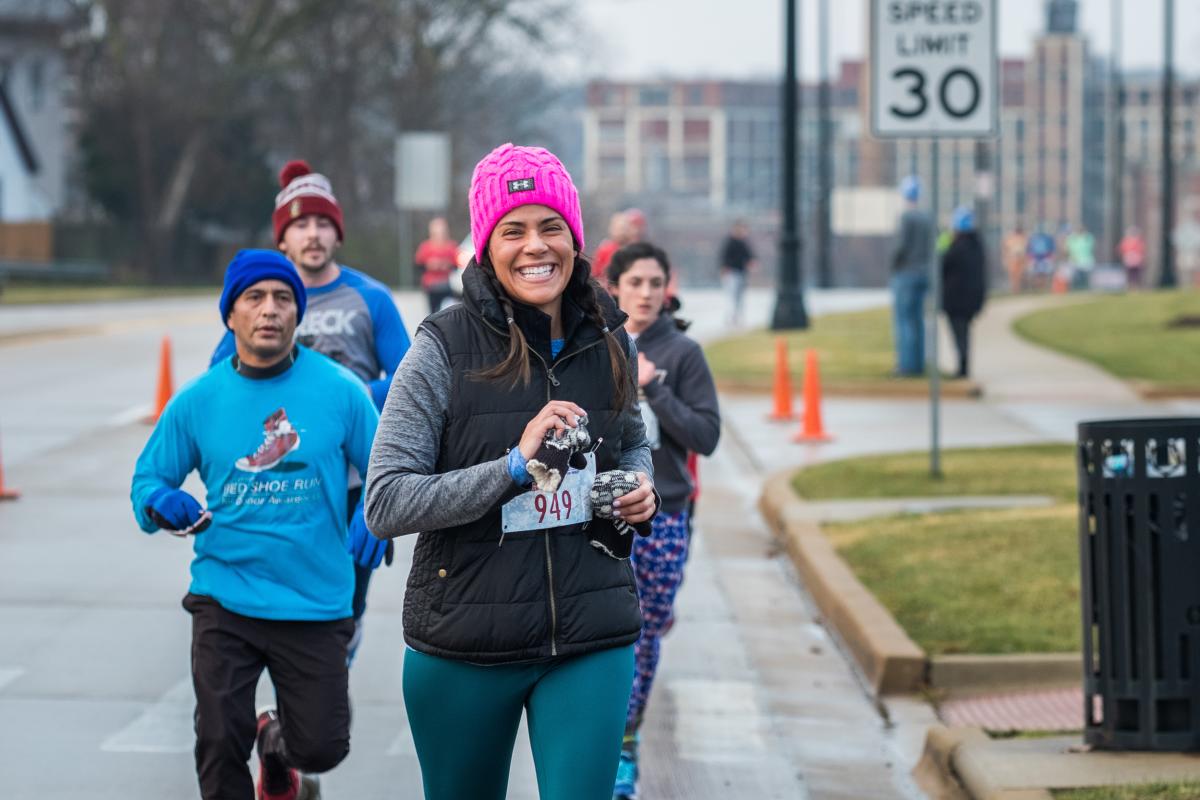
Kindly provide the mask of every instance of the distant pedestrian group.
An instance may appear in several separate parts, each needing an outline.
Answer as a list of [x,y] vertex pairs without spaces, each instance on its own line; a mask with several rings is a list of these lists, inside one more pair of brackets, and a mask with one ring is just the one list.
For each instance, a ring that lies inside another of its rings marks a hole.
[[[953,214],[950,229],[936,238],[933,217],[920,207],[921,183],[915,175],[902,181],[900,192],[906,206],[900,218],[892,260],[891,290],[893,299],[892,312],[895,365],[894,374],[898,377],[914,377],[926,374],[925,297],[929,289],[931,269],[940,269],[941,294],[936,300],[939,309],[946,314],[957,352],[957,366],[953,377],[966,378],[970,371],[970,326],[983,307],[987,290],[985,250],[977,228],[973,211],[967,207],[957,208]],[[1012,248],[1017,242],[1009,241],[1005,245]]]

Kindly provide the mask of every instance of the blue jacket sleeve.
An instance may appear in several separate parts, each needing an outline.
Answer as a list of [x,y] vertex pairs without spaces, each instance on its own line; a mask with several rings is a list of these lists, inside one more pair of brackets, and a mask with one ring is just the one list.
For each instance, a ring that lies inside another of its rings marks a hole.
[[131,486],[131,498],[134,514],[140,528],[147,533],[152,533],[160,527],[146,515],[146,506],[148,497],[163,486],[172,489],[179,488],[187,476],[199,464],[199,455],[194,441],[183,421],[186,412],[174,399],[166,407],[144,448],[137,460]]
[[236,351],[235,340],[232,331],[227,329],[224,335],[213,352],[211,357],[209,366],[210,368],[234,355]]
[[377,410],[382,410],[394,374],[400,362],[410,347],[410,339],[400,314],[390,294],[385,287],[380,286],[377,290],[366,294],[365,298],[373,321],[376,356],[384,375],[368,384]]
[[350,392],[350,401],[347,416],[346,440],[343,444],[348,462],[356,468],[360,475],[366,476],[373,443],[379,420],[379,413],[367,392],[363,390],[362,383],[359,388]]

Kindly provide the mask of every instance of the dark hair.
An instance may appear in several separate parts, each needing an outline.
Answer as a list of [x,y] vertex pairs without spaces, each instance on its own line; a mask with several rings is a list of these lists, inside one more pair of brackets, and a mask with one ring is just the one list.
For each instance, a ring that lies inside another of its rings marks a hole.
[[[591,277],[591,264],[584,255],[576,250],[573,272],[563,295],[574,301],[602,334],[606,341],[614,386],[613,400],[617,409],[631,408],[636,392],[626,350],[607,325],[599,299],[604,290]],[[531,378],[530,362],[527,352],[527,341],[514,316],[512,301],[497,277],[489,254],[485,251],[482,262],[475,264],[489,282],[505,313],[509,336],[509,349],[504,359],[492,367],[474,372],[471,377],[478,380],[493,381],[512,388],[518,385],[527,386]]]
[[[665,279],[669,285],[671,270],[669,260],[664,250],[648,242],[636,242],[625,246],[615,252],[606,270],[606,278],[610,286],[616,286],[620,278],[636,261],[647,258],[654,259],[663,269]],[[685,331],[690,327],[691,322],[675,316],[681,306],[679,299],[674,296],[667,296],[664,305],[665,312],[672,315],[672,319],[678,330]]]
[[605,275],[610,285],[616,285],[619,281],[620,276],[630,268],[636,261],[647,258],[654,259],[663,268],[664,276],[669,282],[671,269],[668,257],[664,250],[648,242],[634,242],[619,249],[614,253],[608,266]]

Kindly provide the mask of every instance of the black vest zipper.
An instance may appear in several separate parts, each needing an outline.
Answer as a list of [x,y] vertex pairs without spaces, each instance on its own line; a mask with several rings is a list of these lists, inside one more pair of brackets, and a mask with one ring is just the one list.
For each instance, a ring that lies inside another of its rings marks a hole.
[[[553,529],[548,529],[543,534],[546,559],[551,619],[551,656],[557,656],[557,611],[553,572],[553,563],[550,546],[549,532]],[[536,357],[542,364],[547,376],[546,390],[547,402],[552,401],[551,386],[559,386],[560,384],[553,372],[553,367],[526,341],[526,349]],[[555,360],[554,366],[559,365],[567,359],[585,351],[599,344],[603,338],[597,341],[578,349],[567,355]],[[489,328],[501,336],[508,336],[512,335],[500,331],[480,315],[480,319]]]

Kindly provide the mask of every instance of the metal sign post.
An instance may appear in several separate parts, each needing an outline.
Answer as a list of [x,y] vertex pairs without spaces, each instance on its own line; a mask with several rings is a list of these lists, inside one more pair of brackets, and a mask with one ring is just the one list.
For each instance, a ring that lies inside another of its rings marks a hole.
[[871,37],[871,112],[872,134],[881,138],[911,138],[934,137],[976,138],[996,136],[998,126],[997,0],[872,0]]
[[399,280],[402,287],[414,286],[411,256],[414,249],[409,239],[410,233],[411,211],[443,211],[449,206],[451,162],[451,146],[449,134],[440,132],[404,132],[397,136],[395,142],[395,181],[394,202],[399,212]]
[[941,292],[941,270],[936,248],[938,221],[940,138],[980,139],[996,136],[999,120],[999,81],[997,0],[871,0],[871,131],[878,138],[931,138],[931,198],[933,202],[935,248],[930,278],[931,299],[928,306],[932,373],[930,379],[931,425],[930,472],[940,478],[940,378],[937,317]]

